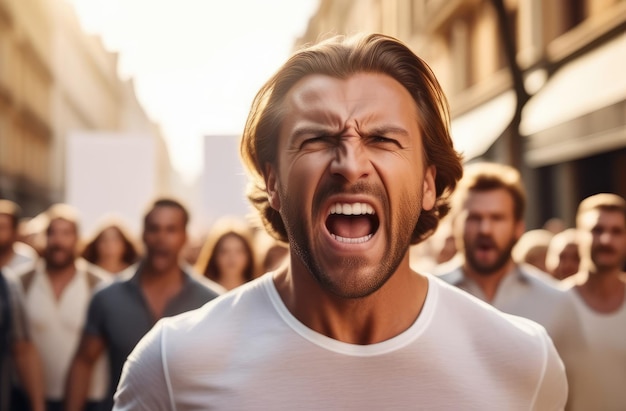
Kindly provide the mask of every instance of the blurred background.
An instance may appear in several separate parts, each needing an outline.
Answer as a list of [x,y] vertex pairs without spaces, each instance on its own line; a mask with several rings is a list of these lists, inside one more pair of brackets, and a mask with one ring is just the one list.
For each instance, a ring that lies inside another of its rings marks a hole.
[[578,201],[591,194],[609,192],[626,195],[626,0],[310,0],[234,1],[64,0],[0,0],[0,197],[16,201],[31,218],[56,202],[69,202],[80,209],[87,232],[105,212],[121,214],[137,232],[144,207],[155,195],[175,195],[188,203],[192,213],[192,234],[201,234],[221,215],[244,215],[249,211],[244,194],[246,179],[238,157],[238,141],[254,93],[296,48],[332,35],[363,31],[387,33],[404,41],[431,66],[447,94],[451,109],[452,137],[467,162],[485,159],[511,164],[520,169],[529,192],[528,228],[537,228],[555,216],[572,226]]

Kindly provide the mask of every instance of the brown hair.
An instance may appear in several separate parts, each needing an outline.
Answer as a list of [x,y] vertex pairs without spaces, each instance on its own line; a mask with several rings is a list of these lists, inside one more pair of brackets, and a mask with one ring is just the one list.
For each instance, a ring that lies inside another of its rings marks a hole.
[[194,267],[198,273],[216,282],[220,282],[220,273],[217,264],[217,251],[223,239],[229,236],[234,236],[241,240],[244,245],[248,259],[248,262],[244,269],[243,277],[245,281],[249,281],[253,279],[255,275],[255,260],[252,242],[252,236],[248,226],[236,219],[228,217],[224,217],[216,222],[211,229],[201,249],[196,263]]
[[576,220],[578,225],[581,216],[589,211],[597,209],[603,211],[613,211],[622,213],[626,220],[626,200],[617,194],[607,193],[599,193],[586,198],[579,205],[576,216]]
[[500,189],[504,189],[511,195],[514,205],[514,217],[516,221],[521,221],[524,216],[526,205],[526,193],[519,172],[513,167],[503,164],[487,162],[473,163],[465,167],[464,175],[460,182],[457,190],[454,196],[454,202],[455,212],[461,210],[469,192],[473,191],[482,192]]
[[279,213],[270,206],[264,178],[266,164],[276,165],[277,153],[277,141],[284,113],[282,104],[287,93],[300,79],[312,74],[321,74],[343,79],[360,72],[382,73],[392,77],[406,88],[417,105],[419,126],[423,140],[425,164],[437,167],[435,181],[437,200],[432,210],[423,210],[415,228],[412,238],[412,244],[420,243],[435,230],[439,219],[446,215],[449,210],[448,198],[462,174],[461,156],[454,150],[449,131],[449,117],[447,101],[438,82],[428,65],[418,57],[405,45],[396,39],[379,34],[346,38],[338,36],[296,52],[260,90],[254,100],[245,126],[240,149],[243,161],[251,178],[248,194],[248,198],[259,213],[268,232],[277,239],[287,241],[286,229]]
[[87,241],[80,255],[86,260],[93,264],[97,264],[99,260],[98,249],[97,245],[104,231],[110,228],[115,229],[119,234],[124,244],[124,252],[122,256],[122,261],[128,265],[134,264],[139,258],[139,249],[135,241],[129,233],[126,227],[119,221],[111,219],[101,224],[100,228],[95,233],[90,240]]

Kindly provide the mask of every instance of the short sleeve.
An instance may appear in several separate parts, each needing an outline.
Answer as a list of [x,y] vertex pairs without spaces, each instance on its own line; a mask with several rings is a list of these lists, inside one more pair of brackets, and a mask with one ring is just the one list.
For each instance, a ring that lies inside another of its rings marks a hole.
[[564,366],[551,339],[544,331],[541,335],[544,341],[544,348],[545,358],[543,372],[537,390],[533,408],[535,410],[563,410],[567,401],[568,389],[568,385]]
[[115,401],[113,411],[175,411],[172,401],[171,390],[163,360],[164,325],[167,319],[163,319],[158,322],[153,329],[142,338],[125,362],[118,387],[114,397]]
[[101,337],[104,338],[104,324],[106,316],[104,304],[103,305],[102,291],[95,293],[92,297],[89,304],[83,332],[88,335]]

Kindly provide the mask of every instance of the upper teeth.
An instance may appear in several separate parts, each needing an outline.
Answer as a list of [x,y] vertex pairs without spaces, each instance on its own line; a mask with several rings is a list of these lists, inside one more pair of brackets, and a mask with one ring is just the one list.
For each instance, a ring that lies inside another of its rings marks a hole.
[[374,210],[372,206],[366,203],[334,203],[330,208],[330,214],[355,215],[371,214],[375,214]]

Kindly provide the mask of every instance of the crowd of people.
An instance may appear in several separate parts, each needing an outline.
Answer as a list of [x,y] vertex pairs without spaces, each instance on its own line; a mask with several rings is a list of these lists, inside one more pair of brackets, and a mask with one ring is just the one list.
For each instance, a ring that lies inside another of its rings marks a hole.
[[596,193],[579,204],[574,228],[553,219],[538,231],[525,229],[526,192],[519,171],[507,165],[480,161],[463,166],[447,130],[445,97],[427,65],[400,42],[384,35],[334,38],[296,53],[257,94],[242,140],[242,157],[254,183],[248,195],[268,232],[234,218],[217,220],[203,242],[189,247],[187,228],[190,218],[184,205],[172,198],[159,198],[146,210],[140,244],[118,220],[106,219],[92,237],[82,239],[77,211],[65,204],[54,205],[37,220],[43,232],[20,232],[19,205],[0,199],[0,410],[67,410],[318,409],[516,409],[626,410],[626,201],[615,193]]
[[224,218],[214,224],[196,260],[189,257],[187,236],[188,212],[183,204],[173,198],[159,198],[146,211],[140,243],[131,233],[122,219],[106,215],[90,237],[81,236],[79,211],[67,204],[55,204],[36,218],[42,232],[25,231],[19,205],[7,199],[0,200],[0,264],[2,274],[0,283],[2,339],[0,386],[1,410],[104,410],[112,408],[114,393],[126,358],[143,335],[161,318],[197,308],[219,295],[257,277],[264,268],[255,262],[265,260],[266,251],[286,257],[286,245],[268,239],[242,220]]

